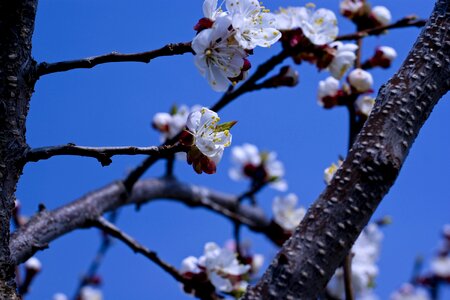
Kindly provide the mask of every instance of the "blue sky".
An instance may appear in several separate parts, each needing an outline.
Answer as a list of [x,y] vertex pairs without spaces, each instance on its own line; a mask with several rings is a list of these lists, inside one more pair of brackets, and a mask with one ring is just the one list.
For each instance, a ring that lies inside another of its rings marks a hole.
[[[102,65],[90,70],[78,70],[45,76],[37,83],[31,104],[27,127],[28,142],[34,147],[63,144],[69,142],[90,146],[135,145],[157,145],[160,137],[149,126],[155,112],[168,110],[173,103],[211,106],[221,95],[213,91],[194,67],[192,54],[156,59],[149,64],[127,63]],[[324,188],[323,169],[346,153],[348,135],[347,112],[342,108],[324,110],[316,104],[317,83],[328,75],[306,64],[296,67],[300,74],[300,83],[297,87],[270,90],[244,95],[220,112],[222,120],[239,120],[232,132],[234,145],[250,142],[263,149],[276,151],[285,165],[289,191],[297,194],[302,205],[309,206]],[[39,5],[34,38],[33,54],[36,60],[50,62],[87,57],[115,51],[134,52],[151,50],[171,42],[191,41],[195,33],[191,28],[202,15],[202,1],[136,1],[41,0]],[[450,104],[448,94],[437,106],[416,141],[396,183],[375,214],[375,219],[390,214],[394,223],[383,230],[385,235],[376,290],[381,299],[387,299],[390,292],[409,279],[415,257],[420,254],[429,259],[436,251],[442,226],[450,221],[449,161],[450,145],[449,124]],[[222,244],[231,237],[232,227],[225,219],[202,209],[191,209],[173,202],[155,201],[136,212],[131,206],[121,210],[118,225],[176,267],[188,255],[200,256],[205,242],[212,241]],[[33,214],[41,202],[52,209],[74,200],[86,193],[122,177],[144,157],[116,157],[111,166],[102,168],[94,159],[73,157],[58,157],[28,165],[20,181],[17,193],[26,214]],[[99,273],[104,280],[103,290],[106,299],[189,299],[176,282],[150,262],[117,242],[108,253]],[[50,299],[55,292],[73,294],[81,274],[85,271],[99,244],[99,233],[95,230],[79,230],[52,243],[49,249],[36,255],[43,263],[43,271],[37,278],[27,299]],[[363,57],[369,57],[376,46],[387,45],[395,48],[399,55],[391,69],[373,71],[376,89],[392,75],[406,56],[419,32],[417,27],[391,31],[387,36],[368,38],[363,47]],[[180,180],[208,186],[220,191],[238,194],[246,189],[246,182],[233,182],[227,176],[230,154],[227,150],[216,175],[196,175],[188,165],[177,163],[176,174]],[[375,5],[385,5],[391,9],[394,20],[410,14],[427,17],[432,10],[433,0],[399,0],[395,1],[371,1]],[[263,253],[269,261],[277,249],[263,237],[244,230],[242,239],[251,241],[255,252]],[[278,45],[268,49],[259,48],[250,59],[255,67],[280,50]],[[266,188],[257,198],[269,215],[272,201],[277,192]],[[269,0],[264,3],[270,9],[290,5],[305,5],[305,1]],[[337,10],[339,1],[315,1],[318,6]],[[340,18],[341,33],[354,32],[351,23]],[[163,164],[157,164],[144,177],[161,176]]]

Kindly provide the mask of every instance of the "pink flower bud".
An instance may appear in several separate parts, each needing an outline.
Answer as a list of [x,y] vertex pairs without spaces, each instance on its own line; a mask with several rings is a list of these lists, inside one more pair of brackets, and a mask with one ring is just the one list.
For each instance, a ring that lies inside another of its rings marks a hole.
[[363,93],[371,91],[372,87],[373,81],[372,75],[368,72],[364,70],[357,68],[359,69],[354,69],[348,76],[348,81],[354,90],[359,93]]

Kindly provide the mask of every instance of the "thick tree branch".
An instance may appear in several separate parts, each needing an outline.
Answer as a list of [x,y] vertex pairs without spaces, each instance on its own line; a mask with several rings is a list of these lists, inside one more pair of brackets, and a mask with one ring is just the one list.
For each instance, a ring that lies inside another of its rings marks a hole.
[[108,54],[102,55],[76,60],[56,62],[57,63],[47,63],[45,62],[38,64],[36,72],[38,77],[48,74],[67,71],[75,69],[85,68],[92,68],[100,64],[119,62],[137,62],[148,63],[153,59],[158,57],[167,56],[179,55],[187,53],[193,53],[191,46],[191,42],[187,42],[183,43],[176,43],[165,45],[164,47],[154,50],[145,52],[126,54],[116,52],[112,52]]
[[48,159],[51,157],[65,155],[80,156],[96,158],[103,166],[107,166],[112,162],[111,157],[117,155],[137,155],[142,154],[162,157],[182,151],[182,147],[178,145],[170,146],[162,145],[164,146],[137,147],[133,146],[115,147],[92,147],[80,146],[73,144],[65,144],[67,145],[54,146],[32,149],[26,153],[25,158],[26,162],[36,162],[40,160]]
[[141,254],[153,262],[179,282],[184,283],[185,281],[183,277],[176,268],[165,262],[159,258],[156,252],[150,250],[144,246],[139,243],[129,235],[122,231],[113,224],[102,217],[101,217],[93,223],[93,226],[98,228],[107,234],[121,241],[134,251],[135,253],[139,253]]
[[46,248],[50,242],[67,233],[80,228],[86,228],[106,212],[111,211],[121,206],[133,204],[139,206],[156,199],[167,199],[180,202],[190,207],[203,207],[226,217],[232,221],[237,221],[258,232],[262,232],[275,242],[279,234],[271,222],[259,208],[245,205],[238,205],[238,197],[221,193],[199,186],[185,184],[172,179],[148,179],[139,181],[135,184],[131,196],[127,197],[128,193],[122,182],[116,182],[89,194],[73,202],[52,211],[42,211],[35,215],[23,226],[14,232],[11,239],[10,247],[12,259],[18,264],[30,257],[37,251]]
[[393,184],[420,129],[439,100],[450,89],[450,0],[438,0],[433,13],[401,68],[379,92],[375,107],[344,162],[330,184],[309,209],[305,217],[292,236],[284,245],[260,281],[253,287],[249,288],[243,299],[315,299],[324,289],[335,270],[339,266],[386,193]]

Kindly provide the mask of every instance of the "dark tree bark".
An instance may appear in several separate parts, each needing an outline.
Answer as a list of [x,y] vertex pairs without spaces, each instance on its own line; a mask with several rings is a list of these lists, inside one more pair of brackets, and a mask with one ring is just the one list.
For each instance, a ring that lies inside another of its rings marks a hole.
[[243,299],[251,300],[256,299],[317,299],[338,266],[339,266],[386,193],[393,184],[408,153],[421,127],[438,101],[448,90],[450,86],[450,0],[438,0],[433,13],[401,68],[381,89],[378,95],[374,109],[351,149],[346,159],[331,183],[310,208],[305,217],[293,235],[284,245],[260,281],[248,290]]
[[16,299],[14,270],[15,266],[10,257],[9,246],[11,213],[14,206],[14,195],[17,183],[23,167],[23,155],[27,149],[25,137],[25,124],[31,95],[33,91],[34,83],[32,76],[36,64],[31,57],[31,38],[33,33],[37,2],[36,0],[18,0],[10,1],[2,0],[0,4],[0,119],[0,299]]

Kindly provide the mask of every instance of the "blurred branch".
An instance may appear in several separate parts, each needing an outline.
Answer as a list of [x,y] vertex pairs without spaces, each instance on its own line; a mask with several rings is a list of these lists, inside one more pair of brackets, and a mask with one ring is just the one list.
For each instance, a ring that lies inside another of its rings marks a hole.
[[114,52],[107,54],[76,60],[56,62],[57,63],[49,63],[43,62],[38,64],[36,72],[37,77],[48,74],[67,71],[75,69],[85,68],[92,68],[100,64],[119,62],[137,62],[148,63],[153,59],[158,57],[167,56],[179,55],[187,53],[193,53],[191,46],[191,42],[187,42],[181,43],[168,44],[161,48],[150,51],[137,53],[125,54]]
[[163,178],[165,179],[150,179],[137,181],[129,198],[127,191],[122,182],[116,182],[98,190],[90,193],[77,200],[52,211],[43,210],[34,216],[24,225],[12,234],[10,245],[11,257],[17,264],[24,261],[36,252],[45,248],[52,241],[76,229],[89,227],[92,222],[96,220],[106,212],[114,210],[119,207],[132,204],[140,206],[153,200],[164,199],[180,202],[190,207],[202,207],[225,217],[233,222],[237,221],[254,231],[264,233],[268,238],[277,243],[278,234],[274,230],[271,222],[260,208],[246,205],[239,205],[237,196],[222,193],[203,187],[187,184],[175,180]]
[[339,36],[335,39],[340,41],[351,40],[358,40],[368,36],[377,35],[381,34],[386,30],[399,28],[416,27],[423,27],[427,20],[425,19],[419,19],[418,21],[416,16],[409,16],[404,18],[403,18],[396,22],[385,26],[381,26],[369,29],[364,30],[350,34]]
[[48,159],[54,156],[68,155],[89,157],[96,158],[103,166],[107,166],[112,162],[111,157],[117,155],[136,155],[143,154],[161,157],[173,154],[174,153],[182,151],[181,146],[177,145],[170,146],[168,145],[144,147],[127,146],[119,147],[92,147],[78,146],[74,144],[65,144],[67,145],[54,146],[38,148],[29,150],[26,154],[25,159],[28,162],[36,162],[40,160]]
[[139,253],[141,254],[153,262],[179,282],[184,283],[185,281],[181,274],[180,274],[176,268],[165,262],[159,258],[156,252],[150,250],[144,246],[139,243],[129,235],[122,231],[113,224],[102,217],[99,217],[94,223],[93,221],[93,226],[99,228],[104,232],[121,241],[134,251],[135,253]]

